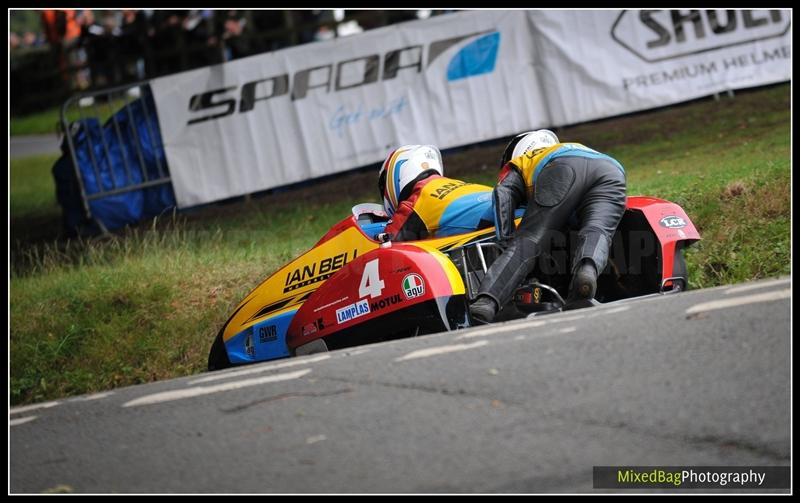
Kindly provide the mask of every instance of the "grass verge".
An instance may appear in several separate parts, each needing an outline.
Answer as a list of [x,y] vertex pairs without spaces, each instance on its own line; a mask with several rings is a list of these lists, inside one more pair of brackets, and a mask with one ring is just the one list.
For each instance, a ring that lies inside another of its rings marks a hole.
[[[10,134],[14,136],[48,134],[55,134],[60,133],[61,107],[54,107],[43,111],[23,116],[12,116],[10,122]],[[70,123],[83,117],[97,117],[102,123],[125,105],[126,100],[120,98],[109,102],[97,103],[90,106],[83,107],[79,110],[76,106],[69,107],[67,119]],[[127,101],[133,101],[133,97]]]
[[[50,172],[54,157],[11,161],[11,238],[12,272],[10,308],[11,403],[22,404],[199,372],[205,368],[208,349],[219,328],[242,297],[279,266],[310,247],[334,223],[346,216],[356,202],[376,201],[374,173],[355,173],[305,188],[186,213],[142,225],[105,240],[68,241],[54,239],[60,219]],[[660,110],[557,130],[562,141],[578,141],[616,156],[626,168],[630,194],[650,195],[671,200],[683,206],[705,238],[686,252],[692,289],[790,274],[790,85],[781,85],[736,94],[736,99],[702,100]],[[466,149],[444,156],[448,176],[489,184],[496,180],[498,158],[504,143]]]

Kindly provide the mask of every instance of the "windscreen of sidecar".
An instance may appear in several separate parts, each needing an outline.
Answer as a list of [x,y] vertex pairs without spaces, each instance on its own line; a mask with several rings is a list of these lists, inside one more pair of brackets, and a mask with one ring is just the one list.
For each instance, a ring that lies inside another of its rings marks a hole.
[[371,239],[375,239],[376,235],[384,232],[385,227],[390,219],[388,215],[385,211],[382,205],[374,203],[362,203],[352,207],[352,212],[355,217],[358,224],[366,235]]
[[[375,240],[377,235],[384,232],[386,226],[390,219],[382,205],[375,203],[362,203],[353,206],[352,212],[355,217],[358,224],[366,235],[371,239]],[[521,218],[525,211],[525,206],[515,209],[515,218]]]

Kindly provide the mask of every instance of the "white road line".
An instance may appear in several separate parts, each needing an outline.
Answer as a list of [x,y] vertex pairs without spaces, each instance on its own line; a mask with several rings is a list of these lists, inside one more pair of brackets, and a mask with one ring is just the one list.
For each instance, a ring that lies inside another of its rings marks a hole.
[[38,416],[29,416],[20,418],[16,419],[13,419],[9,420],[9,426],[13,427],[19,425],[35,420]]
[[629,310],[631,306],[619,306],[612,308],[602,308],[589,315],[589,317],[593,317],[610,314],[613,314]]
[[234,390],[257,385],[294,379],[299,378],[311,372],[311,368],[290,373],[273,375],[264,377],[228,383],[205,387],[203,386],[191,388],[167,391],[145,396],[126,402],[122,407],[129,407],[153,404],[177,400],[226,391]]
[[189,381],[188,385],[192,385],[246,375],[250,375],[293,366],[303,365],[325,360],[331,357],[327,354],[317,356],[305,358],[303,357],[284,362],[271,365],[263,365],[242,370],[225,372],[226,373],[217,374]]
[[575,331],[578,329],[575,327],[565,327],[567,328],[563,328],[558,331],[560,333],[570,333]]
[[318,442],[326,440],[328,438],[323,434],[319,435],[313,436],[312,437],[308,437],[306,440],[306,444],[310,445]]
[[[557,316],[548,320],[551,323],[561,322],[568,321],[573,321],[585,318],[588,315],[584,314],[579,314],[581,315],[577,315],[567,316],[561,317]],[[556,316],[554,315],[547,315],[550,316]]]
[[561,317],[549,318],[555,314],[545,315],[547,318],[536,318],[532,321],[526,322],[515,322],[505,325],[501,325],[470,331],[462,335],[456,336],[455,339],[465,339],[477,337],[489,336],[510,331],[526,329],[539,327],[551,323],[570,321],[574,321],[585,318],[589,318],[604,315],[617,313],[629,310],[631,306],[619,306],[617,307],[600,309],[593,313],[581,314]]
[[734,294],[748,291],[756,289],[766,288],[783,284],[790,283],[790,279],[782,279],[770,281],[763,282],[755,284],[750,284],[732,287],[725,291],[725,294]]
[[370,351],[369,349],[359,349],[361,350],[349,351],[344,352],[344,356],[354,356],[366,353]]
[[536,320],[538,321],[523,323],[513,323],[506,325],[502,325],[494,327],[476,330],[455,337],[455,339],[463,339],[470,338],[493,335],[497,334],[521,329],[539,327],[547,324],[547,322],[543,320]]
[[83,402],[96,400],[100,399],[105,398],[114,394],[114,392],[103,392],[85,396],[81,396],[70,399],[69,402]]
[[53,401],[49,402],[45,402],[14,408],[9,411],[10,414],[14,414],[21,413],[44,408],[48,408],[60,405],[61,402],[57,401]]
[[756,295],[737,297],[728,299],[711,301],[698,304],[686,310],[686,314],[691,314],[708,311],[738,306],[756,303],[767,302],[790,297],[790,289],[784,290],[769,292]]
[[487,345],[488,341],[483,340],[468,344],[460,344],[434,347],[421,350],[414,351],[394,360],[396,362],[404,361],[413,359],[424,358],[442,354],[466,350],[481,347]]

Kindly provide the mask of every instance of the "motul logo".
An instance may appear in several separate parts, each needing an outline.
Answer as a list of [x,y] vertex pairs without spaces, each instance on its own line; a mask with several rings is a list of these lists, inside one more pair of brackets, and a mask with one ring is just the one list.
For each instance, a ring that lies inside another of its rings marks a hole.
[[788,32],[791,20],[789,10],[655,10],[623,11],[613,25],[611,35],[614,40],[643,60],[650,62],[654,62],[782,36]]

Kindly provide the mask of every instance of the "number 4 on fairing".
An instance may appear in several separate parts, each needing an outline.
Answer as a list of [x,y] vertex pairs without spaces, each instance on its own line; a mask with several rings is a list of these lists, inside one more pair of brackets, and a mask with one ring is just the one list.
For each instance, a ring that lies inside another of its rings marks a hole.
[[[241,301],[210,347],[209,370],[398,339],[405,337],[456,330],[474,325],[467,309],[486,270],[499,255],[494,228],[488,227],[467,233],[385,245],[376,236],[384,232],[389,219],[380,205],[368,203],[372,208],[356,205],[350,215],[335,225],[311,249],[271,275]],[[598,277],[596,303],[609,303],[631,298],[680,292],[688,287],[684,249],[701,238],[686,212],[678,204],[648,196],[630,196],[609,251],[609,267]],[[552,275],[540,266],[522,285],[514,300],[503,307],[506,320],[564,310],[570,277],[554,270]],[[567,243],[550,255],[570,257]]]
[[379,272],[379,259],[375,259],[366,263],[359,287],[359,297],[362,298],[369,296],[375,298],[380,296],[385,286],[384,281],[380,279]]

